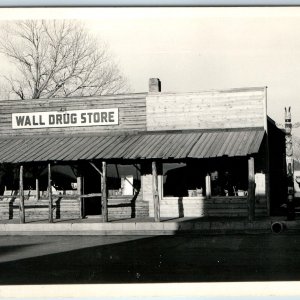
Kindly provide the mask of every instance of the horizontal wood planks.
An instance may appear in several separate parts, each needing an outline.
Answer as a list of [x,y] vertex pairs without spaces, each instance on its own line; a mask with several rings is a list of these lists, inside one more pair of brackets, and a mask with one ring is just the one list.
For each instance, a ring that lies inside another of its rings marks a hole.
[[156,130],[195,129],[222,128],[263,127],[266,118],[264,109],[265,103],[265,88],[246,88],[244,89],[236,89],[221,91],[214,91],[194,93],[158,93],[148,94],[146,102],[147,104],[147,130]]
[[[38,99],[22,101],[18,100],[9,100],[1,101],[0,112],[0,135],[34,135],[49,134],[54,135],[92,133],[115,133],[119,132],[169,130],[233,128],[258,127],[264,127],[266,118],[264,109],[266,101],[265,88],[246,88],[229,90],[187,93],[141,93],[110,96],[87,97],[43,99]],[[118,108],[119,114],[119,125],[114,125],[79,127],[42,128],[24,129],[12,129],[12,113],[46,112],[53,111],[57,112],[92,109],[108,109],[111,108]]]
[[[64,198],[60,200],[53,200],[53,215],[54,219],[76,219],[80,218],[80,204],[78,199],[72,199]],[[36,220],[44,220],[48,219],[49,213],[48,215],[49,204],[47,199],[43,199],[39,200],[25,200],[24,205],[25,203],[25,218],[29,220],[35,219]],[[19,218],[19,198],[7,198],[7,200],[0,201],[0,220],[17,219]]]
[[[19,100],[6,100],[0,102],[0,135],[33,135],[64,134],[93,133],[127,131],[146,131],[146,93],[140,93],[138,94],[131,94],[110,96],[88,97],[63,98],[43,99],[36,99],[23,101]],[[12,113],[46,112],[51,111],[55,111],[60,112],[74,110],[97,109],[108,109],[111,108],[118,108],[119,114],[119,125],[98,126],[78,127],[42,128],[26,129],[12,129]]]

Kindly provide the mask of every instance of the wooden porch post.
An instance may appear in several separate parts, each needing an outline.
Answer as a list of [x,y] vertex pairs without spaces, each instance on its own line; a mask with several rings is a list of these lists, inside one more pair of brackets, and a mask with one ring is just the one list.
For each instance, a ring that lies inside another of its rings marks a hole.
[[52,164],[48,163],[48,190],[49,206],[49,223],[53,223],[53,202],[52,195],[51,178],[51,165]]
[[254,162],[254,158],[252,157],[251,156],[248,160],[248,217],[249,221],[253,221],[255,216],[255,179]]
[[37,179],[36,177],[36,199],[39,200],[40,198],[39,182],[39,181],[38,177]]
[[107,178],[106,172],[107,174],[107,168],[106,163],[104,160],[102,163],[102,186],[101,184],[102,189],[101,194],[102,192],[102,206],[103,222],[108,222],[108,214],[107,199],[106,182]]
[[80,218],[83,218],[83,208],[82,201],[83,203],[83,198],[81,198],[82,192],[82,177],[77,177],[77,192],[79,197],[80,211]]
[[159,200],[158,183],[158,179],[156,162],[154,160],[152,163],[152,189],[153,193],[154,209],[154,216],[155,222],[159,222],[160,220],[160,205]]
[[25,223],[25,218],[24,201],[24,193],[23,176],[23,165],[21,165],[20,168],[19,185],[19,194],[20,200],[19,205],[19,209],[20,223]]
[[[85,180],[83,175],[81,178],[82,187],[81,185],[81,191],[84,196],[85,192]],[[81,198],[82,200],[82,217],[85,218],[85,198]]]

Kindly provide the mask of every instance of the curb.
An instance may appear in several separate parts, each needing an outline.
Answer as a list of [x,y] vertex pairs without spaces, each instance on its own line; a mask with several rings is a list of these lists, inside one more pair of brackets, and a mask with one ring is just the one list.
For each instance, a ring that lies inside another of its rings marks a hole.
[[[214,234],[247,233],[253,233],[272,232],[271,228],[273,223],[270,219],[265,221],[256,221],[252,222],[246,221],[223,221],[201,222],[162,222],[158,223],[154,222],[120,223],[60,223],[20,224],[0,224],[0,236],[7,235],[165,235],[188,234]],[[300,223],[295,223],[300,229]]]

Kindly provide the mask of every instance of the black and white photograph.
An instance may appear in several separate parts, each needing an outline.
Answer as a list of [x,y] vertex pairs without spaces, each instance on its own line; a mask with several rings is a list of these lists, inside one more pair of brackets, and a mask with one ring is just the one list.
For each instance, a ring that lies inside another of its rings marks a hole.
[[300,7],[68,7],[0,8],[0,286],[22,286],[79,285],[84,286],[125,284],[128,289],[135,284],[171,284],[177,288],[182,284],[261,283],[296,283],[300,278]]

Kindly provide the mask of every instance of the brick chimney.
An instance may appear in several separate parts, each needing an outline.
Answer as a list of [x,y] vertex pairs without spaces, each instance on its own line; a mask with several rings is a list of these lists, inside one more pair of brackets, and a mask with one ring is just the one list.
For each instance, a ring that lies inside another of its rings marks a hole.
[[149,81],[149,92],[155,92],[153,93],[161,92],[161,81],[157,78],[150,78]]

